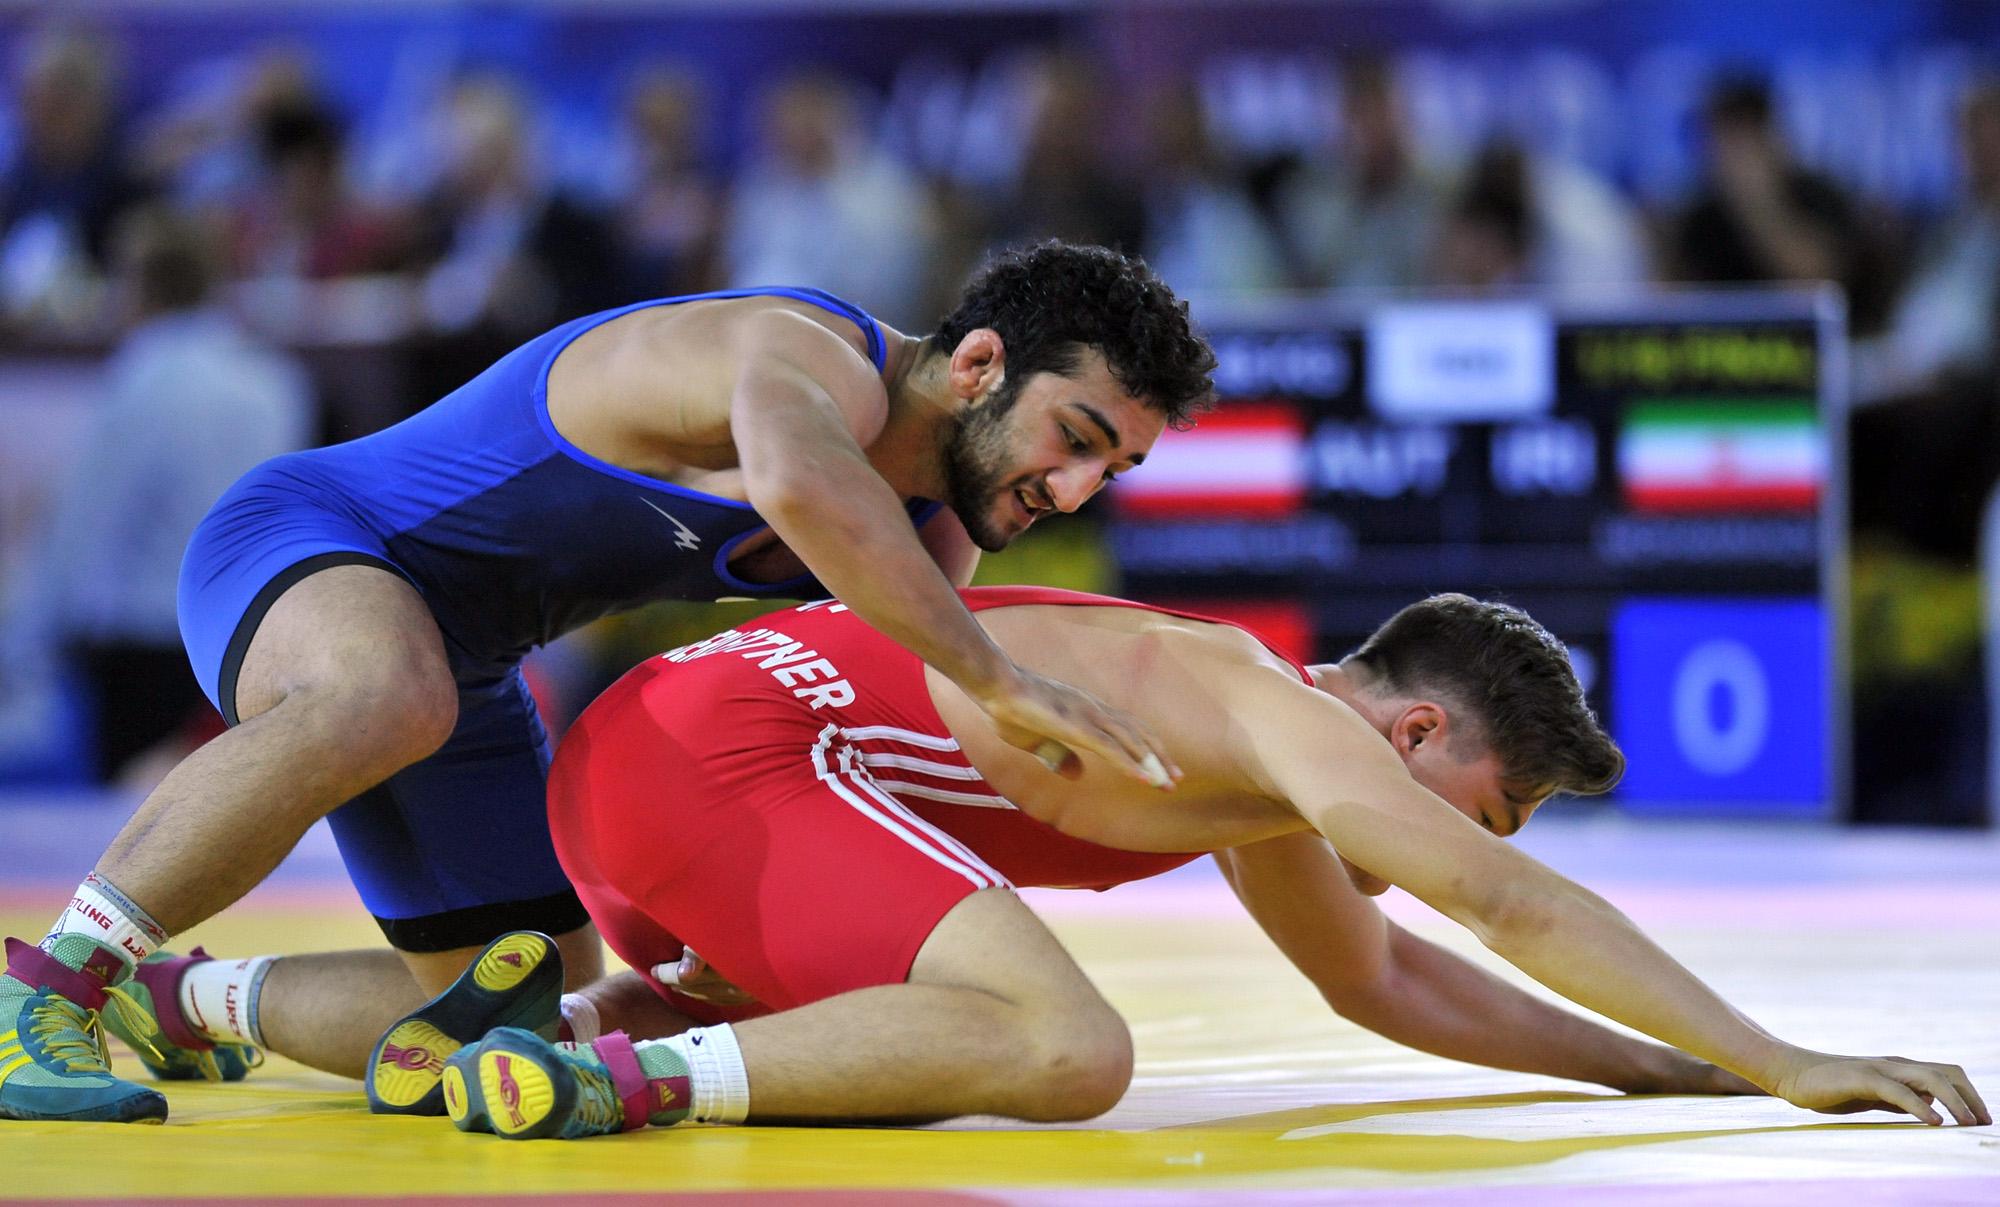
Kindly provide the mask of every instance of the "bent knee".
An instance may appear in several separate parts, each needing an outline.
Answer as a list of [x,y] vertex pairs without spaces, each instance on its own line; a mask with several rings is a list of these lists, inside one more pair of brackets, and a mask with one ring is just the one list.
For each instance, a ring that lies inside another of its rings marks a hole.
[[379,674],[341,693],[342,711],[346,713],[361,751],[397,769],[431,755],[446,743],[457,724],[459,703],[456,687],[447,673],[411,670]]
[[284,704],[314,728],[342,763],[358,775],[382,778],[437,751],[450,737],[458,720],[458,697],[455,684],[443,668],[401,667],[365,668],[332,681],[303,686],[288,694]]
[[1128,1027],[1107,1005],[1097,1009],[1068,1015],[1054,1033],[1039,1038],[1034,1047],[1032,1088],[1023,1118],[1041,1122],[1070,1122],[1091,1119],[1114,1108],[1129,1087],[1133,1069],[1133,1045]]

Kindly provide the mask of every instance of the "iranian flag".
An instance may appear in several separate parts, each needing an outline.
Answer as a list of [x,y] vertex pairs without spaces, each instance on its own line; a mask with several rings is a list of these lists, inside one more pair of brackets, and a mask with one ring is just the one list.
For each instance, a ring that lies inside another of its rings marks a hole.
[[1266,517],[1296,512],[1306,494],[1305,429],[1299,411],[1283,403],[1228,404],[1201,418],[1191,431],[1164,431],[1143,464],[1123,475],[1113,490],[1120,512],[1130,518],[1179,517]]
[[1813,403],[1795,399],[1749,399],[1726,401],[1651,400],[1633,404],[1619,438],[1618,459],[1626,500],[1635,510],[1656,512],[1793,510],[1816,507],[1826,474],[1826,446]]

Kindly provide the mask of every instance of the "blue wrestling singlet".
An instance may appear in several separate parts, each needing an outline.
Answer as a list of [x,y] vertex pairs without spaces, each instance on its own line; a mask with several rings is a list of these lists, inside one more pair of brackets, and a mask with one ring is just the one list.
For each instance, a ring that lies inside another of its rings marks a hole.
[[[550,367],[569,342],[601,323],[646,307],[713,298],[779,296],[802,300],[857,322],[879,371],[887,355],[881,328],[866,312],[818,290],[772,288],[704,294],[642,303],[577,319],[519,347],[444,399],[391,428],[347,443],[274,458],[237,481],[202,521],[184,557],[179,592],[181,632],[202,688],[234,725],[236,675],[259,622],[284,590],[315,571],[339,564],[370,563],[401,574],[421,593],[441,631],[459,691],[458,727],[442,749],[332,813],[330,823],[360,895],[397,947],[416,952],[478,945],[511,928],[568,931],[588,920],[557,863],[548,834],[544,792],[550,745],[518,666],[529,650],[599,617],[661,599],[708,600],[730,596],[814,599],[828,594],[810,575],[767,585],[742,581],[726,565],[738,545],[768,527],[750,505],[669,484],[596,460],[562,438],[548,416],[546,389]],[[921,526],[939,505],[915,499],[911,519]]]

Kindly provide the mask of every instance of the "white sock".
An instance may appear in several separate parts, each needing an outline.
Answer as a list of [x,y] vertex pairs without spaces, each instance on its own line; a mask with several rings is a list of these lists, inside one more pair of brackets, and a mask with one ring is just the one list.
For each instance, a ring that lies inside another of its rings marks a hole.
[[187,967],[178,989],[178,1003],[183,1019],[193,1032],[213,1042],[265,1046],[258,1021],[258,1006],[263,980],[277,956],[262,956],[239,960],[210,960]]
[[733,1030],[727,1023],[688,1031],[672,1037],[646,1042],[667,1046],[681,1056],[689,1068],[689,1086],[692,1099],[689,1122],[739,1124],[746,1120],[749,1108],[749,1088],[746,1068]]
[[582,994],[566,993],[561,996],[559,1006],[562,1019],[570,1028],[572,1041],[579,1045],[588,1045],[602,1036],[602,1025],[599,1013],[593,1002]]
[[83,934],[115,951],[129,968],[141,962],[165,943],[168,937],[164,929],[129,898],[93,871],[79,886],[71,901],[39,946],[53,954],[56,941],[65,934]]

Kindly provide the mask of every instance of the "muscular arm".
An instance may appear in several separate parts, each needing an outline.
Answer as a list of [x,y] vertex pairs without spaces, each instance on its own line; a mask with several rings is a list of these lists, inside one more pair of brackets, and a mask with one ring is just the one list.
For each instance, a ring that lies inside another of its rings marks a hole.
[[[868,460],[862,446],[880,433],[887,419],[886,395],[872,365],[826,328],[787,310],[770,310],[745,321],[730,411],[731,430],[749,501],[822,583],[852,611],[961,687],[988,714],[1006,741],[1042,755],[1052,768],[1079,775],[1082,766],[1069,746],[1097,753],[1134,778],[1171,787],[1156,741],[1140,722],[1073,688],[1019,669],[977,624],[955,592],[948,573],[970,577],[972,563],[946,530],[931,537],[950,563],[942,567],[910,525],[901,500]],[[961,526],[955,541],[969,545]]]
[[1934,1097],[1963,1124],[1991,1120],[1959,1068],[1890,1059],[1859,1060],[1812,1052],[1780,1041],[1740,1013],[1652,942],[1611,905],[1485,831],[1413,780],[1390,746],[1351,709],[1329,696],[1266,670],[1247,668],[1218,676],[1216,684],[1234,715],[1259,719],[1246,729],[1249,773],[1268,796],[1286,802],[1356,865],[1397,884],[1473,931],[1485,945],[1558,993],[1589,1009],[1720,1066],[1797,1105],[1833,1112],[1879,1108],[1901,1110],[1932,1124],[1942,1120],[1928,1104]]
[[1386,919],[1374,902],[1354,888],[1331,848],[1318,834],[1294,834],[1216,853],[1217,863],[1252,916],[1340,1015],[1394,1041],[1441,1056],[1492,1067],[1598,1083],[1630,1093],[1756,1093],[1756,1087],[1708,1063],[1667,1047],[1632,1039],[1534,997],[1443,948],[1419,938]]
[[861,444],[878,434],[887,415],[882,385],[852,348],[809,319],[775,310],[753,318],[731,404],[731,428],[749,500],[784,541],[843,603],[873,626],[977,696],[997,689],[1012,665],[971,616],[910,525],[901,500],[868,461]]

